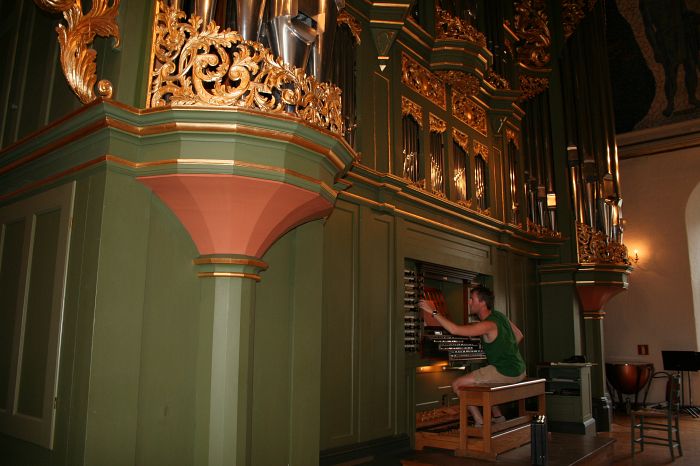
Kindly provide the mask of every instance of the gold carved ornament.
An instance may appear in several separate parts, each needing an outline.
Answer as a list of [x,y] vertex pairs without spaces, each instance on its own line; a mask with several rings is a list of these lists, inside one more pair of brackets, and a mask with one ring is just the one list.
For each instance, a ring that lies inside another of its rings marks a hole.
[[[93,0],[91,9],[85,16],[82,9],[81,0],[34,0],[39,7],[52,13],[62,13],[68,25],[59,24],[56,28],[60,49],[60,60],[63,72],[70,87],[84,105],[97,99],[94,89],[97,80],[95,59],[97,55],[96,51],[90,47],[96,35],[103,37],[114,37],[114,47],[118,47],[120,40],[120,31],[116,20],[118,15],[119,0],[113,0],[110,6],[109,0]],[[100,80],[97,84],[97,91],[100,96],[106,98],[111,98],[113,90],[112,85],[108,80]]]
[[346,10],[342,10],[338,15],[336,22],[338,25],[343,24],[347,25],[357,45],[361,45],[361,36],[362,28],[358,20],[347,12]]
[[468,154],[469,152],[468,148],[469,136],[464,133],[458,130],[453,128],[452,131],[452,136],[454,140],[459,146],[461,148]]
[[422,129],[423,121],[423,115],[421,106],[412,101],[406,97],[402,96],[401,102],[401,106],[402,116],[411,115]]
[[554,231],[547,227],[538,224],[533,222],[528,218],[526,220],[526,231],[535,235],[540,238],[548,238],[561,239],[562,237],[561,232]]
[[597,0],[562,0],[561,7],[562,20],[565,37],[567,39],[573,34],[578,24],[586,15],[586,9],[592,10],[595,5]]
[[474,140],[473,141],[474,154],[480,154],[484,160],[488,163],[489,154],[489,150],[488,146],[478,141]]
[[454,93],[454,90],[466,95],[478,95],[480,88],[480,80],[475,76],[471,74],[456,70],[451,70],[447,71],[438,71],[436,72],[440,79],[452,86]]
[[487,135],[487,117],[485,109],[481,108],[478,104],[467,97],[453,92],[452,95],[452,113],[456,118],[485,136]]
[[505,132],[506,136],[506,140],[513,143],[518,150],[520,147],[519,138],[517,133],[513,130],[509,128],[506,128]]
[[486,40],[485,35],[461,18],[452,16],[448,11],[441,9],[436,3],[436,23],[437,39],[451,39],[464,40],[475,44],[486,49]]
[[429,128],[430,132],[437,133],[444,133],[447,128],[446,122],[432,114],[433,113],[429,113]]
[[157,107],[168,105],[203,105],[244,108],[277,114],[291,114],[309,123],[342,135],[344,130],[342,117],[340,89],[331,84],[317,82],[313,77],[307,76],[303,70],[284,63],[259,42],[243,40],[238,32],[227,29],[221,31],[214,21],[203,26],[201,17],[193,15],[188,19],[183,11],[169,6],[159,0],[154,26],[153,58],[148,106]]
[[514,24],[516,33],[523,43],[518,48],[518,52],[520,56],[520,60],[527,64],[540,68],[545,66],[551,61],[551,55],[549,50],[551,43],[551,38],[548,26],[548,19],[546,11],[546,4],[545,0],[520,0],[515,6],[515,15]]
[[485,74],[485,80],[495,88],[498,89],[510,89],[510,83],[505,78],[501,76],[490,67]]
[[404,53],[402,53],[402,83],[414,91],[443,109],[446,109],[446,92],[444,83],[434,74]]
[[549,86],[549,79],[544,77],[538,77],[527,75],[519,75],[520,89],[522,93],[518,100],[522,101],[530,99],[545,91]]
[[624,244],[610,240],[603,232],[597,231],[587,224],[577,222],[577,242],[579,263],[597,263],[630,265],[627,248]]

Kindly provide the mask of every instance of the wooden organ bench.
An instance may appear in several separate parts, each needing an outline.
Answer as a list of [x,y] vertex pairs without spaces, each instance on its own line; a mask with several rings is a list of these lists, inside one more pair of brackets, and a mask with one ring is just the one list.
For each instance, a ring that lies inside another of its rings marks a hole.
[[[530,442],[530,422],[534,414],[545,414],[545,379],[536,379],[528,378],[521,382],[510,384],[501,383],[493,384],[481,384],[464,387],[459,392],[459,429],[436,431],[417,431],[415,437],[415,448],[420,451],[426,446],[454,450],[457,456],[491,459],[495,459],[497,455]],[[491,407],[514,401],[518,401],[518,416],[497,424],[492,424]],[[468,405],[482,407],[484,424],[479,427],[468,426]],[[536,412],[528,412],[525,408],[525,399],[537,397],[538,407]]]

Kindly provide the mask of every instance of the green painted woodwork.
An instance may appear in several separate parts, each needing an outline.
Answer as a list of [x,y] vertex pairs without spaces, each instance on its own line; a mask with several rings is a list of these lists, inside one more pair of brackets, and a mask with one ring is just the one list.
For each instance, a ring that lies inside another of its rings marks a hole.
[[38,418],[43,417],[46,368],[49,355],[50,329],[53,292],[56,270],[56,258],[58,246],[60,215],[60,209],[37,214],[34,218],[32,255],[29,276],[29,287],[27,294],[25,329],[22,347],[32,350],[23,351],[22,366],[20,374],[18,403],[16,408],[19,413]]
[[254,376],[252,464],[312,464],[318,461],[319,442],[320,404],[321,340],[323,320],[322,308],[323,221],[314,221],[305,224],[288,233],[272,246],[263,259],[270,265],[256,289]]
[[2,225],[2,246],[0,266],[0,322],[4,323],[0,327],[0,402],[3,410],[7,410],[8,391],[10,376],[16,310],[19,298],[19,282],[23,248],[25,222],[22,220]]

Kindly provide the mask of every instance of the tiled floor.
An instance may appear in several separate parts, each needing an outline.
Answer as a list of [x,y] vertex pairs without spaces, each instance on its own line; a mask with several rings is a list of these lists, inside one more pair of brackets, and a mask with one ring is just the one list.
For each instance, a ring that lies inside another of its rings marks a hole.
[[647,445],[642,453],[638,449],[633,460],[631,456],[630,435],[630,421],[628,416],[616,414],[614,418],[612,432],[608,433],[601,433],[598,435],[614,437],[616,441],[614,448],[615,456],[614,466],[653,466],[669,464],[676,466],[700,466],[700,420],[689,416],[682,416],[680,424],[682,446],[684,455],[672,462],[669,449],[663,446]]

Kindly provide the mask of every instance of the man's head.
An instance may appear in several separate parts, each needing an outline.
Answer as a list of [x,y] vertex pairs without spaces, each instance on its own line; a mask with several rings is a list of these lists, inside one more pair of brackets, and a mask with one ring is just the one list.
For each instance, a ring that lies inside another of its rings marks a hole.
[[470,311],[473,313],[477,313],[481,311],[484,307],[489,310],[489,311],[493,309],[494,301],[494,296],[493,292],[489,289],[483,286],[477,286],[471,290],[470,297]]

